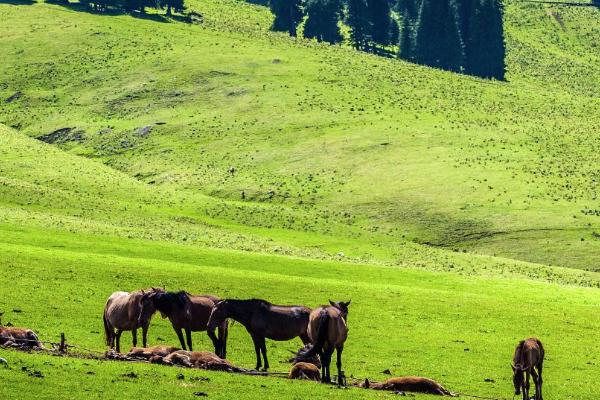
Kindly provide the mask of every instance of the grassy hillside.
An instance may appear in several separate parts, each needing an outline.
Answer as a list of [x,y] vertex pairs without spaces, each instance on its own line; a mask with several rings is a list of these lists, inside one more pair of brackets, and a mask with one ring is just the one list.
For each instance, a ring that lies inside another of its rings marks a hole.
[[[543,337],[548,353],[546,368],[546,394],[563,399],[595,399],[599,393],[587,380],[598,373],[598,355],[593,351],[597,327],[597,289],[593,290],[517,279],[470,277],[453,274],[273,256],[117,239],[30,229],[15,230],[5,226],[0,231],[0,283],[5,289],[0,300],[0,308],[7,311],[2,321],[34,327],[45,340],[55,340],[63,330],[71,343],[98,351],[104,350],[100,317],[105,299],[113,290],[144,287],[160,283],[169,288],[185,288],[196,293],[207,292],[236,297],[266,297],[275,302],[314,306],[327,301],[328,297],[351,299],[350,337],[345,350],[345,369],[348,375],[384,379],[383,370],[390,369],[395,375],[416,374],[434,377],[455,391],[505,399],[512,392],[509,363],[515,343],[521,338],[534,333]],[[200,387],[212,397],[225,398],[235,393],[251,398],[265,395],[275,395],[280,389],[282,398],[295,398],[308,390],[316,398],[324,398],[338,392],[309,383],[288,384],[276,378],[235,378],[228,375],[184,372],[185,376],[209,375],[211,382],[188,385],[175,379],[177,369],[51,359],[0,351],[12,363],[12,370],[0,370],[1,378],[11,384],[0,386],[0,393],[6,398],[19,398],[18,393],[36,382],[42,382],[49,398],[63,398],[71,393],[108,393],[108,397],[133,398],[136,393],[163,393],[176,386],[177,392],[190,397]],[[253,367],[254,359],[250,337],[240,325],[233,325],[230,335],[229,358],[240,366]],[[268,342],[269,352],[274,371],[287,371],[289,352],[301,345],[299,341],[278,343]],[[176,343],[176,337],[166,322],[156,316],[149,335],[151,343]],[[41,381],[20,371],[22,365],[41,371],[47,377]],[[76,389],[62,381],[65,371],[80,378]],[[205,334],[194,334],[198,348],[211,348]],[[140,379],[124,379],[119,375],[137,370]],[[84,375],[93,370],[98,380],[92,381]],[[124,334],[123,343],[130,343],[130,335]],[[362,394],[359,389],[352,389],[352,396]]]
[[[395,375],[416,374],[438,379],[453,391],[503,399],[512,395],[509,362],[516,342],[526,336],[539,335],[548,349],[544,394],[559,399],[597,399],[599,390],[589,381],[600,365],[595,347],[600,279],[599,129],[600,121],[600,11],[507,1],[508,82],[490,82],[354,52],[343,46],[331,47],[268,32],[271,17],[264,8],[232,0],[202,0],[189,5],[204,15],[203,24],[187,24],[157,16],[95,15],[74,6],[0,4],[0,238],[0,311],[6,311],[2,321],[32,327],[47,341],[65,332],[70,342],[98,352],[104,351],[99,314],[110,292],[157,285],[226,297],[263,297],[275,302],[317,305],[331,299],[352,299],[349,340],[344,354],[346,374],[383,380],[385,368]],[[83,398],[191,397],[200,390],[213,398],[294,398],[389,397],[372,391],[333,389],[317,384],[184,370],[185,380],[176,379],[176,368],[57,358],[0,350],[12,367],[0,370],[0,398]],[[254,357],[249,337],[241,325],[232,326],[229,358],[239,366],[252,367]],[[273,369],[285,372],[290,352],[300,346],[298,342],[267,343]],[[177,343],[168,323],[156,317],[150,333],[150,343]],[[204,334],[194,334],[199,348],[210,348]],[[30,370],[40,370],[46,378],[30,377]]]
[[[251,213],[217,209],[204,214],[241,224],[330,234],[329,221],[312,220],[314,215],[327,215],[366,234],[376,232],[394,242],[407,238],[418,242],[544,263],[596,270],[600,253],[597,191],[598,169],[597,128],[599,123],[598,10],[590,8],[566,8],[508,2],[507,9],[508,83],[489,82],[357,53],[349,49],[323,46],[268,33],[269,11],[257,6],[223,0],[191,4],[206,16],[203,26],[119,16],[101,16],[52,5],[2,6],[3,33],[0,47],[7,58],[2,65],[1,96],[5,99],[21,91],[22,97],[0,106],[2,122],[36,138],[69,126],[72,133],[49,139],[72,153],[96,159],[144,183],[238,202],[244,190],[246,204],[261,205]],[[289,210],[288,218],[272,219],[272,207]],[[227,173],[231,165],[238,170],[233,177]]]

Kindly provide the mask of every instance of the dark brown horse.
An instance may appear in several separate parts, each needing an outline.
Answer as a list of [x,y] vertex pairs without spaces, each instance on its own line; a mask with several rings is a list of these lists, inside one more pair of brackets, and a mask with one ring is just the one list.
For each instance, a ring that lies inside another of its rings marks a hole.
[[300,350],[296,360],[303,361],[317,354],[319,354],[322,365],[321,370],[321,378],[322,382],[331,382],[330,371],[331,358],[335,349],[337,352],[338,385],[345,385],[345,378],[342,369],[342,354],[348,331],[347,323],[348,307],[351,301],[345,302],[332,302],[330,299],[330,306],[322,306],[315,309],[310,313],[310,321],[308,327],[308,333],[312,346],[306,349]]
[[532,377],[536,388],[535,400],[542,400],[542,376],[543,364],[545,353],[541,341],[536,338],[530,338],[520,342],[517,346],[514,354],[512,367],[513,373],[513,380],[515,391],[515,395],[519,395],[522,390],[523,400],[529,400],[530,376]]
[[[206,331],[209,319],[213,308],[219,298],[209,295],[197,296],[191,295],[183,290],[179,292],[156,292],[146,294],[141,300],[141,305],[140,320],[148,319],[155,311],[159,311],[164,318],[168,318],[172,325],[178,337],[183,350],[193,350],[191,332]],[[228,322],[225,318],[218,326],[219,330],[219,339],[211,337],[216,353],[222,358],[226,358],[226,341],[228,329]],[[185,330],[187,342],[187,349],[183,335],[182,330]]]
[[214,338],[214,329],[228,318],[232,319],[241,323],[252,337],[256,354],[256,370],[261,369],[261,352],[264,360],[264,370],[269,369],[265,340],[266,338],[278,341],[287,341],[299,336],[305,345],[309,340],[307,333],[310,309],[303,306],[288,306],[274,305],[264,300],[257,299],[245,300],[235,300],[229,299],[218,302],[213,309],[208,325],[208,335]]
[[133,347],[137,347],[137,329],[142,328],[143,346],[147,347],[147,333],[152,313],[149,313],[147,318],[140,318],[141,307],[140,302],[142,297],[147,294],[159,292],[162,290],[154,288],[147,292],[143,290],[131,293],[125,292],[116,292],[111,295],[107,301],[104,310],[103,316],[106,344],[112,348],[116,347],[116,351],[120,353],[120,338],[123,331],[132,331]]

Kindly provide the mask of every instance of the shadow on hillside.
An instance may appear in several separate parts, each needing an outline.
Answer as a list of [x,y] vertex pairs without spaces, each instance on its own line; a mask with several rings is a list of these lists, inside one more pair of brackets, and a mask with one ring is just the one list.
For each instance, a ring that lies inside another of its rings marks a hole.
[[19,5],[31,5],[35,3],[35,1],[31,0],[0,0],[0,4]]
[[168,18],[162,15],[150,13],[142,13],[138,11],[133,11],[129,12],[124,10],[112,9],[101,10],[96,10],[88,6],[78,3],[59,3],[57,4],[72,11],[81,12],[102,16],[110,16],[129,15],[135,18],[139,19],[150,20],[163,23],[169,22]]

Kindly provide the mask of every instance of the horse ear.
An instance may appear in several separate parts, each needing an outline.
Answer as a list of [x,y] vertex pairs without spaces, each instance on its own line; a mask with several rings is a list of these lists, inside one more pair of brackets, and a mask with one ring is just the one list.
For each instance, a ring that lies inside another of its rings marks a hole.
[[349,301],[345,303],[346,307],[348,307],[351,303],[351,298]]
[[145,293],[144,289],[142,289],[141,292],[142,295],[146,294]]
[[331,306],[336,307],[337,307],[336,303],[329,299],[329,302]]

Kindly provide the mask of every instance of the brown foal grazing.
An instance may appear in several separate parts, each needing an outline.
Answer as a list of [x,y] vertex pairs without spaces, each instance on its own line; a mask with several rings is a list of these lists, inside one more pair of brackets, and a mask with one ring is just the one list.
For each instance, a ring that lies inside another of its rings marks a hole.
[[407,376],[403,377],[395,377],[379,383],[375,382],[371,382],[367,379],[361,384],[359,386],[364,388],[368,388],[376,390],[384,390],[420,393],[454,397],[455,395],[433,380],[427,378],[412,376]]
[[[178,337],[183,350],[193,350],[191,332],[206,331],[212,310],[219,298],[208,295],[199,296],[191,295],[183,290],[179,292],[161,292],[147,293],[141,300],[141,305],[140,320],[149,319],[154,312],[159,311],[163,318],[168,318],[172,325]],[[228,321],[225,319],[219,323],[218,327],[219,331],[219,337],[215,338],[211,337],[216,353],[222,358],[226,358],[226,339],[228,331]],[[182,330],[185,330],[187,342],[187,349],[183,335]]]
[[[215,340],[214,335],[215,328],[228,318],[238,321],[243,325],[251,336],[254,343],[256,355],[256,370],[261,369],[261,352],[264,359],[264,371],[269,368],[266,349],[265,338],[280,341],[287,341],[299,336],[305,345],[309,340],[307,334],[307,327],[309,319],[310,309],[303,306],[288,306],[274,305],[264,300],[257,299],[245,300],[236,300],[228,299],[216,303],[209,320],[208,334]],[[226,343],[219,340],[224,348]]]
[[308,329],[308,335],[310,340],[313,345],[307,349],[301,349],[296,358],[297,361],[303,361],[312,356],[319,354],[322,365],[321,369],[322,371],[321,378],[322,382],[331,382],[330,371],[331,358],[335,349],[337,352],[338,385],[345,385],[345,378],[342,369],[342,354],[344,346],[348,333],[347,319],[349,302],[332,302],[330,299],[330,306],[322,306],[315,309],[310,313]]
[[519,395],[522,390],[523,400],[529,400],[530,376],[532,377],[534,382],[536,391],[535,400],[543,400],[542,393],[542,376],[543,364],[545,353],[543,346],[540,340],[536,338],[530,338],[519,342],[514,352],[513,362],[511,366],[513,371],[513,380],[515,391],[515,395]]
[[[140,304],[141,298],[148,293],[142,290],[135,292],[115,292],[110,296],[105,305],[103,317],[106,345],[112,348],[116,347],[116,351],[120,353],[120,338],[123,331],[132,331],[133,347],[137,346],[137,329],[142,327],[143,347],[147,347],[147,334],[148,328],[152,314],[150,313],[148,318],[140,318],[141,306]],[[152,293],[161,291],[153,288],[149,291]]]

